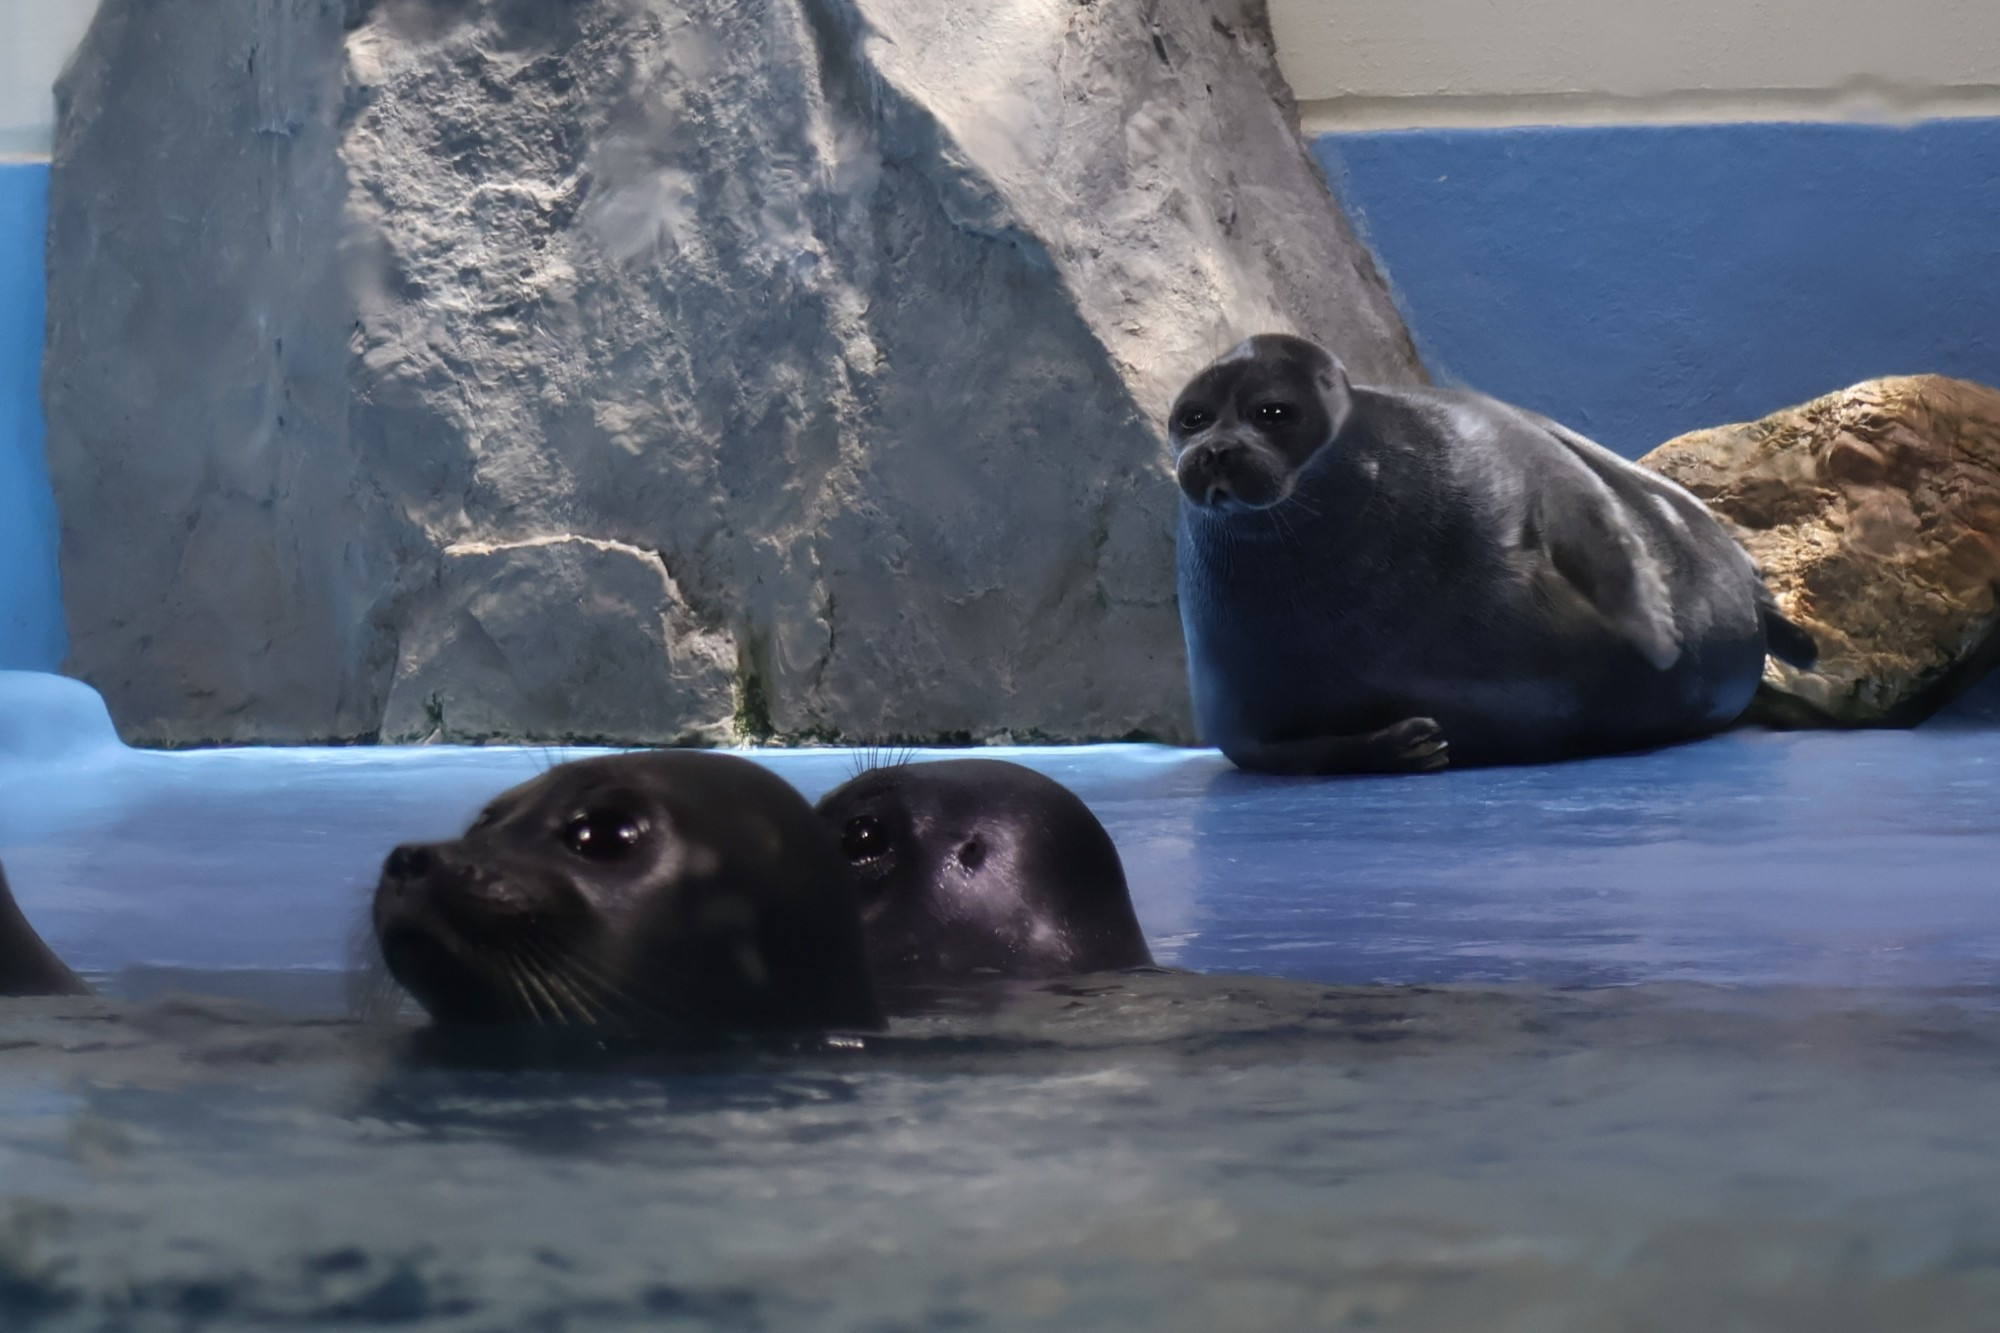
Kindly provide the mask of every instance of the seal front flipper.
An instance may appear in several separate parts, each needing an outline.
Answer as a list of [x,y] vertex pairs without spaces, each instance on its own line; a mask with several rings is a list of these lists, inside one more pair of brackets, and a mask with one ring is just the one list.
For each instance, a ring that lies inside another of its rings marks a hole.
[[1315,737],[1279,742],[1239,741],[1223,745],[1224,753],[1239,769],[1286,776],[1434,772],[1449,766],[1448,744],[1438,723],[1427,717],[1413,717],[1367,734]]
[[1661,568],[1636,537],[1613,519],[1609,493],[1599,496],[1548,488],[1530,499],[1519,536],[1519,549],[1537,599],[1558,614],[1585,615],[1599,620],[1630,643],[1655,668],[1664,672],[1678,660],[1681,650],[1672,612],[1672,594]]
[[1768,655],[1801,670],[1811,670],[1817,662],[1818,650],[1816,641],[1809,632],[1782,614],[1767,587],[1760,587],[1758,600],[1760,617],[1765,636]]
[[0,869],[0,996],[16,997],[48,995],[89,994],[90,988],[49,949],[21,912],[6,881],[4,869]]

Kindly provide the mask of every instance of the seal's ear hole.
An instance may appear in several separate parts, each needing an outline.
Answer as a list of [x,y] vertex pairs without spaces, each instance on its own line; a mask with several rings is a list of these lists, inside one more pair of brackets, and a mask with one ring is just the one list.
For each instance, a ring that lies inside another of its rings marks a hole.
[[983,842],[975,838],[967,841],[958,849],[957,858],[962,867],[968,870],[976,870],[984,863],[987,853]]
[[564,844],[572,853],[590,860],[604,862],[615,861],[626,855],[643,840],[646,830],[644,821],[627,811],[603,808],[586,811],[572,818],[561,831]]
[[847,820],[843,827],[841,846],[843,854],[853,863],[863,863],[875,860],[886,854],[889,849],[889,837],[880,820],[871,815],[858,815]]

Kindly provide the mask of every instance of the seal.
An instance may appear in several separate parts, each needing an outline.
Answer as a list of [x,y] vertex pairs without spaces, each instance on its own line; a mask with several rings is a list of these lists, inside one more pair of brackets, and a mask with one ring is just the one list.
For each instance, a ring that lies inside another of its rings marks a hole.
[[1733,722],[1752,699],[1767,653],[1805,668],[1817,654],[1811,637],[1782,616],[1747,554],[1696,497],[1551,420],[1475,393],[1430,388],[1390,389],[1354,385],[1334,356],[1300,337],[1254,336],[1196,376],[1174,403],[1169,424],[1181,494],[1176,575],[1199,731],[1244,770],[1296,774],[1425,771],[1456,765],[1536,762],[1654,746],[1717,731]]
[[0,997],[90,994],[90,989],[45,943],[20,910],[5,876],[4,868],[0,868]]
[[1076,973],[1148,966],[1153,962],[1132,906],[1116,845],[1088,806],[1065,786],[1020,764],[989,758],[893,764],[869,770],[823,796],[816,807],[855,873],[872,975],[888,996],[985,978],[1043,979]]
[[443,1026],[525,1025],[673,1034],[877,1027],[882,1017],[871,987],[855,895],[835,837],[796,790],[763,768],[739,757],[703,752],[655,750],[565,763],[493,799],[459,839],[396,847],[385,860],[373,899],[372,924],[389,972]]

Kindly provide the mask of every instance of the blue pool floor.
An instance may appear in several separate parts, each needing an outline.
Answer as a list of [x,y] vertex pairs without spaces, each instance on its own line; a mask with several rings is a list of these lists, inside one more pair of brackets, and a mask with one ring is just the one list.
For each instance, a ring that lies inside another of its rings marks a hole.
[[[1779,734],[1747,730],[1671,750],[1555,766],[1336,781],[1275,780],[1238,774],[1212,752],[1136,746],[981,750],[1031,765],[1073,787],[1100,815],[1121,849],[1141,920],[1162,963],[1340,983],[1523,982],[1581,986],[1657,981],[1923,988],[2000,983],[2000,729],[1944,726],[1903,732]],[[106,974],[137,965],[339,972],[381,859],[396,842],[454,835],[491,795],[581,751],[492,748],[231,749],[166,754],[97,747],[54,759],[0,756],[0,854],[25,909],[57,949],[81,969]],[[868,762],[859,751],[748,750],[813,799]]]

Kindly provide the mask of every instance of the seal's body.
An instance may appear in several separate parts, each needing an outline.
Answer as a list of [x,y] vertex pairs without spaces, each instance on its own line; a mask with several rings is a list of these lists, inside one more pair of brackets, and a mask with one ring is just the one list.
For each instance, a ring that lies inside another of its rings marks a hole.
[[566,763],[494,799],[460,839],[398,847],[387,857],[374,899],[373,922],[389,972],[441,1023],[464,1026],[524,1024],[682,1033],[875,1027],[882,1021],[867,974],[857,903],[835,836],[788,784],[748,760],[710,753],[660,750]]
[[53,953],[21,912],[13,897],[4,872],[0,869],[0,997],[16,997],[91,993],[89,987]]
[[1131,904],[1117,848],[1088,806],[1062,785],[1019,764],[986,758],[888,765],[867,771],[823,797],[817,807],[856,873],[873,977],[893,1004],[901,994],[986,978],[1031,979],[1149,965],[1152,960]]
[[1458,764],[1533,762],[1644,747],[1698,736],[1730,725],[1751,700],[1768,652],[1807,666],[1815,653],[1810,637],[1782,617],[1748,556],[1693,495],[1547,419],[1472,392],[1354,387],[1332,355],[1296,337],[1254,337],[1200,374],[1177,399],[1170,424],[1182,494],[1177,556],[1179,592],[1196,720],[1204,736],[1243,769],[1287,773],[1422,771]]

